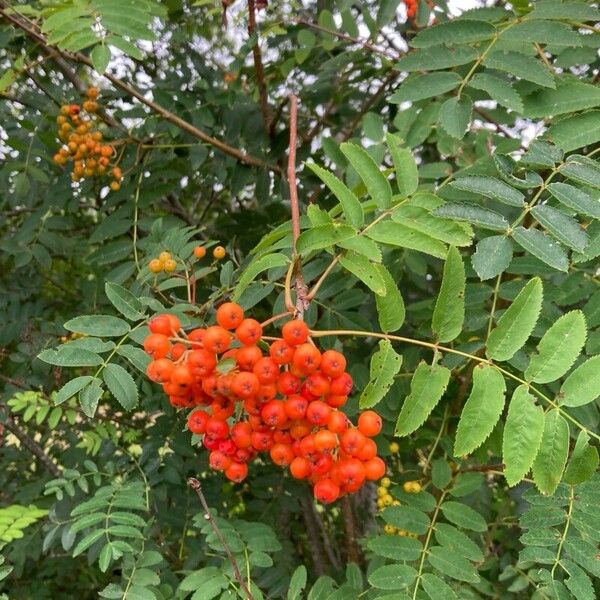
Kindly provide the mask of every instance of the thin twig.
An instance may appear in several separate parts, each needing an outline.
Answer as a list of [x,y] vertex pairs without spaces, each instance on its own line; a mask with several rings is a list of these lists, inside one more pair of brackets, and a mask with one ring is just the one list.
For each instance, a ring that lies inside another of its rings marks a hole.
[[233,575],[246,595],[247,600],[255,600],[246,582],[242,576],[235,558],[226,542],[222,532],[217,525],[211,512],[205,497],[203,493],[200,481],[196,478],[190,477],[188,480],[188,484],[191,489],[195,491],[205,512],[205,518],[210,524],[221,545],[222,545],[233,570]]
[[[262,59],[262,55],[259,43],[258,35],[256,41],[252,48],[257,87],[259,94],[260,107],[266,132],[271,136],[271,132],[270,121],[271,123],[270,109],[268,101],[268,94],[265,79],[265,74]],[[255,0],[248,0],[248,32],[251,37],[255,34],[256,28],[256,11]]]
[[300,234],[300,217],[296,173],[297,122],[297,111],[298,103],[297,98],[294,94],[290,94],[290,122],[289,155],[288,160],[287,173],[290,196],[292,227],[292,251],[293,267],[295,276],[294,281],[294,286],[296,293],[296,312],[299,319],[303,318],[304,312],[308,307],[307,288],[302,276],[300,258],[297,252],[297,240]]

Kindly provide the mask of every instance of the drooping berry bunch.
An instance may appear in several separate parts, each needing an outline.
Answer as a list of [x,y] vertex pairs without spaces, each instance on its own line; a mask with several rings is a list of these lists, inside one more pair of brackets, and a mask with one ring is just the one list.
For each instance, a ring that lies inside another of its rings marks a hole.
[[303,321],[295,319],[284,323],[281,338],[270,338],[271,344],[262,339],[263,327],[257,320],[245,317],[240,305],[230,302],[221,305],[216,312],[217,325],[195,329],[186,334],[175,316],[166,314],[158,316],[149,322],[150,333],[144,341],[144,350],[154,358],[146,370],[150,380],[161,384],[172,405],[179,407],[198,407],[189,414],[188,427],[192,432],[203,436],[203,444],[210,451],[209,462],[211,468],[221,471],[232,481],[240,482],[247,476],[249,463],[261,452],[267,453],[275,464],[288,468],[294,478],[308,480],[313,485],[315,498],[328,504],[344,494],[355,492],[368,480],[379,480],[385,473],[386,467],[372,438],[380,432],[383,421],[375,411],[362,412],[355,428],[339,408],[345,404],[353,384],[351,376],[346,372],[346,358],[335,350],[320,351],[310,340],[308,327]]
[[58,138],[63,144],[53,158],[55,163],[62,166],[73,160],[72,180],[77,182],[86,177],[111,175],[113,179],[109,186],[114,192],[120,189],[122,174],[121,169],[115,165],[111,166],[111,159],[114,153],[113,145],[103,143],[103,133],[97,128],[98,92],[97,87],[89,87],[86,92],[86,99],[81,106],[77,104],[61,106],[61,114],[57,117],[58,131]]

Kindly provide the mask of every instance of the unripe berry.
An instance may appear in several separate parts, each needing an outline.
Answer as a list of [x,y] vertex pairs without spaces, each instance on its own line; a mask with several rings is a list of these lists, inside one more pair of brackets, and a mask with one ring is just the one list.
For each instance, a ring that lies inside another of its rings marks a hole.
[[213,252],[213,256],[216,260],[220,260],[224,258],[226,254],[226,252],[225,248],[221,246],[218,246],[214,248]]

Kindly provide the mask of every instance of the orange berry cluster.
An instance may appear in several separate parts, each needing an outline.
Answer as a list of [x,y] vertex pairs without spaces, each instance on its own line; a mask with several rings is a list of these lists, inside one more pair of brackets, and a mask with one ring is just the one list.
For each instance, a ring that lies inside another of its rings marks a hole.
[[161,384],[174,407],[198,407],[188,415],[188,427],[191,432],[203,436],[203,444],[210,451],[209,464],[212,469],[224,472],[226,477],[235,482],[242,482],[248,474],[248,464],[261,452],[267,453],[276,465],[288,468],[294,478],[308,480],[313,486],[315,498],[324,503],[331,503],[344,494],[357,492],[367,480],[374,481],[385,475],[386,467],[372,438],[381,431],[382,418],[373,411],[362,412],[355,428],[345,414],[338,409],[345,404],[353,385],[352,377],[347,373],[345,356],[334,350],[320,351],[309,339],[309,329],[303,321],[295,319],[285,323],[278,338],[268,345],[262,338],[264,328],[257,320],[245,317],[240,305],[230,302],[220,305],[215,315],[218,324],[184,333],[176,316],[165,314],[157,316],[149,322],[150,333],[144,341],[144,349],[153,359],[147,369],[147,375],[153,381]]
[[112,175],[113,180],[110,184],[110,188],[114,191],[120,190],[122,175],[121,169],[117,166],[111,167],[110,160],[114,153],[114,147],[108,144],[103,144],[103,133],[98,130],[96,125],[97,119],[96,115],[99,105],[97,101],[98,89],[94,87],[89,87],[86,92],[86,99],[81,106],[77,104],[61,106],[61,114],[57,117],[58,131],[58,137],[63,145],[53,157],[55,163],[62,166],[73,160],[72,180],[77,182],[85,177]]
[[148,266],[150,271],[156,274],[162,272],[170,273],[176,270],[177,264],[169,252],[163,250],[158,257],[153,259],[149,261]]

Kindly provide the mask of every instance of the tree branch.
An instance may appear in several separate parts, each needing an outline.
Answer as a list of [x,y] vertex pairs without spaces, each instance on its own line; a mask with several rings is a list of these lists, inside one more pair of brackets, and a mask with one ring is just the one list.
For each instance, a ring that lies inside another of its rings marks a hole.
[[[265,79],[265,75],[261,51],[258,38],[252,48],[257,87],[258,87],[260,106],[261,111],[265,128],[268,135],[272,135],[270,124],[271,120],[270,114],[270,110],[268,102],[268,94]],[[248,32],[251,38],[255,34],[256,28],[256,11],[255,0],[248,0]]]
[[[157,103],[146,98],[141,91],[108,72],[102,75],[115,86],[136,99],[169,122],[196,138],[212,146],[227,155],[231,156],[240,162],[247,165],[267,169],[279,173],[281,170],[279,166],[270,164],[260,159],[231,146],[199,129]],[[78,52],[74,53],[64,51],[48,44],[46,39],[34,26],[30,26],[21,19],[6,12],[5,8],[10,8],[4,1],[0,1],[0,15],[22,30],[44,48],[57,53],[63,60],[68,59],[76,61],[92,69],[93,65],[90,59],[85,55]]]
[[361,558],[356,538],[355,523],[353,511],[350,501],[350,497],[347,495],[341,498],[340,503],[344,527],[347,550],[347,561],[360,564]]
[[222,532],[218,527],[213,517],[202,490],[200,480],[191,477],[188,480],[189,487],[196,492],[205,513],[205,518],[209,523],[224,549],[226,555],[232,567],[234,577],[246,595],[247,600],[255,600],[246,582],[242,576],[235,558],[226,542]]

